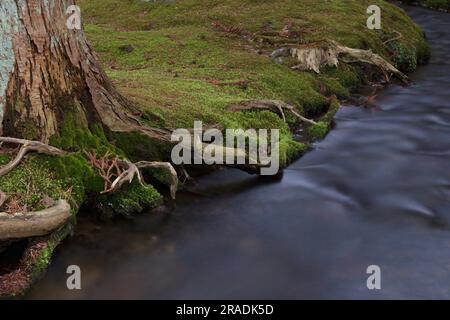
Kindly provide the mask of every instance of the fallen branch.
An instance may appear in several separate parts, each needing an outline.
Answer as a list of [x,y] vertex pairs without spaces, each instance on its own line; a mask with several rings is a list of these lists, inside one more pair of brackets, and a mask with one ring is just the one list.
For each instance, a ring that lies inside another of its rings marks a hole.
[[235,105],[230,106],[228,110],[235,112],[241,111],[262,110],[267,110],[276,113],[286,121],[284,110],[288,110],[290,112],[295,116],[302,121],[313,125],[317,124],[315,121],[304,117],[297,112],[294,106],[288,104],[282,101],[278,100],[257,100],[253,101],[246,101],[242,103]]

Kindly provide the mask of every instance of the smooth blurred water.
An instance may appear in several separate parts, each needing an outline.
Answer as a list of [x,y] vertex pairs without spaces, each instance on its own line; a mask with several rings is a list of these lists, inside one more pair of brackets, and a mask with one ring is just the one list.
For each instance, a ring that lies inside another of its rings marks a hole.
[[[433,49],[433,57],[430,64],[419,69],[413,76],[415,84],[409,87],[392,86],[381,93],[376,102],[379,108],[342,107],[336,117],[337,126],[314,150],[293,164],[277,179],[265,179],[232,170],[220,171],[200,180],[199,184],[180,194],[176,207],[138,216],[130,221],[121,221],[100,225],[88,219],[81,219],[74,236],[60,247],[45,278],[34,287],[27,298],[100,298],[181,299],[250,298],[254,299],[341,298],[450,298],[450,15],[417,8],[407,8],[408,12],[425,30]],[[83,289],[79,292],[66,290],[66,267],[72,263],[82,268]],[[366,287],[366,268],[373,264],[380,265],[382,273],[382,291],[369,291]]]

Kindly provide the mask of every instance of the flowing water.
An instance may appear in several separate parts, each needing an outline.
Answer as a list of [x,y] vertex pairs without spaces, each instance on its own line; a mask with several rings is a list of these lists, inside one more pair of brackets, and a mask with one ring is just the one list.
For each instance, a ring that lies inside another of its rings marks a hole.
[[[408,87],[392,86],[381,93],[376,102],[379,108],[342,107],[336,116],[337,127],[308,154],[294,163],[279,178],[265,179],[232,170],[219,171],[200,180],[198,184],[179,194],[176,207],[137,216],[132,220],[99,224],[87,219],[81,219],[74,236],[60,247],[46,276],[29,293],[28,298],[141,298],[145,299],[250,298],[450,298],[450,15],[417,8],[407,8],[408,12],[426,31],[433,50],[432,63],[419,69],[412,77],[415,83]],[[69,291],[66,287],[66,267],[75,264],[82,269],[82,291]],[[381,269],[381,290],[368,290],[366,286],[368,265],[378,265]]]

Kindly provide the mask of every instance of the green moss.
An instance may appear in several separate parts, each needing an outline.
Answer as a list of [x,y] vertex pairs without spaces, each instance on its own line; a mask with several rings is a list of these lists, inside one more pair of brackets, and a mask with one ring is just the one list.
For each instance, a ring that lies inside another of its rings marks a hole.
[[[52,256],[55,249],[63,239],[67,237],[73,228],[72,224],[68,224],[44,239],[42,239],[31,244],[25,253],[24,259],[26,267],[30,270],[29,279],[29,283],[31,284],[41,278],[46,270],[51,261]],[[35,244],[39,244],[36,247]]]
[[97,174],[92,166],[88,162],[84,154],[78,152],[67,156],[59,157],[48,157],[47,160],[52,166],[57,175],[61,179],[66,179],[67,183],[72,186],[72,192],[75,202],[79,205],[83,203],[86,195],[100,193],[103,189],[103,179]]
[[[289,23],[298,36],[289,40],[306,43],[328,39],[336,40],[348,46],[373,50],[408,70],[415,68],[414,61],[425,61],[429,50],[421,31],[402,10],[384,1],[378,0],[348,1],[336,0],[325,2],[284,0],[278,1],[274,11],[274,3],[267,1],[250,1],[226,0],[222,1],[196,0],[177,1],[165,3],[155,2],[107,0],[80,0],[81,7],[86,24],[86,33],[94,46],[108,75],[122,93],[139,106],[144,115],[144,121],[152,127],[191,128],[195,120],[200,120],[209,125],[219,124],[226,128],[281,128],[283,139],[293,141],[287,126],[267,113],[237,115],[227,111],[228,105],[251,99],[276,99],[285,101],[297,107],[300,113],[308,117],[320,117],[327,113],[329,108],[328,97],[335,94],[338,98],[347,98],[352,90],[366,81],[363,70],[343,63],[337,68],[325,68],[320,76],[310,72],[295,72],[286,65],[276,65],[264,54],[258,54],[257,43],[261,42],[265,51],[275,50],[286,39],[276,35]],[[118,147],[138,160],[149,159],[145,155],[160,159],[168,156],[164,147],[152,144],[139,146],[141,140],[137,134],[113,138]],[[366,29],[367,7],[372,4],[378,4],[383,9],[383,33]],[[264,26],[273,36],[260,36],[251,43],[240,36],[217,31],[211,24],[217,21],[223,25],[233,27],[244,32],[260,33]],[[416,52],[400,49],[393,53],[383,43],[387,37],[395,37],[395,30],[401,31],[403,35],[398,44],[399,48],[414,48]],[[234,85],[244,81],[246,85]],[[288,149],[296,144],[288,144]]]
[[294,141],[290,138],[285,137],[280,139],[280,146],[279,151],[280,159],[280,167],[285,167],[293,161],[299,157],[306,152],[307,149],[307,145],[299,142]]
[[[293,71],[289,66],[275,64],[267,55],[288,40],[302,45],[330,38],[350,47],[370,49],[396,64],[403,70],[410,71],[429,58],[430,50],[424,39],[423,33],[401,9],[383,0],[363,0],[359,1],[337,0],[326,1],[306,0],[252,1],[226,0],[144,1],[138,0],[79,0],[87,35],[99,56],[106,73],[121,93],[137,105],[143,115],[142,119],[147,125],[158,128],[192,128],[195,120],[202,120],[205,125],[220,125],[225,128],[280,129],[280,163],[283,168],[306,150],[308,146],[294,141],[289,127],[295,125],[296,117],[287,114],[287,123],[271,112],[229,112],[228,106],[247,100],[270,99],[282,100],[296,107],[302,115],[320,119],[318,124],[306,130],[310,140],[322,139],[331,128],[333,117],[339,102],[329,97],[347,98],[352,90],[367,81],[363,69],[343,63],[337,68],[323,68],[320,74]],[[105,131],[100,124],[88,123],[80,103],[63,106],[64,114],[59,121],[59,133],[51,138],[51,144],[74,153],[63,157],[32,156],[0,181],[0,190],[21,195],[23,203],[38,209],[44,196],[70,199],[75,217],[78,206],[87,200],[107,215],[121,214],[127,215],[161,203],[162,197],[151,185],[141,186],[135,182],[114,195],[99,195],[103,188],[103,181],[89,164],[82,150],[93,150],[100,155],[108,153],[133,160],[166,160],[170,154],[170,146],[145,138],[139,134],[117,134]],[[39,255],[30,260],[30,268],[35,269],[34,276],[41,274],[48,264],[54,248],[70,231],[69,225],[52,235]],[[380,5],[383,13],[383,32],[366,29],[367,7],[373,4]],[[30,123],[24,123],[19,134],[30,139],[36,136],[36,127]],[[214,21],[238,31],[234,33],[220,32],[211,26]],[[295,35],[289,39],[278,35],[288,23]],[[382,43],[396,35],[396,31],[402,32],[402,38],[387,47]],[[168,177],[160,171],[152,171],[152,176],[165,183]],[[243,37],[245,33],[257,34],[252,42]],[[11,158],[0,155],[0,165],[7,163]],[[445,3],[441,0],[428,0],[436,4]],[[263,30],[273,35],[261,35]]]
[[339,100],[334,96],[330,98],[330,99],[328,112],[320,118],[320,121],[316,124],[312,126],[307,129],[307,136],[313,141],[323,139],[328,133],[331,129],[334,121],[334,117],[340,106]]
[[139,161],[143,160],[154,161],[161,161],[167,158],[167,155],[170,155],[170,144],[159,141],[155,139],[152,139],[138,132],[131,132],[129,133],[111,133],[111,141],[118,149],[122,150],[125,155],[133,161]]
[[[26,159],[17,167],[5,176],[0,179],[0,190],[4,191],[10,198],[16,199],[18,205],[29,210],[39,210],[45,207],[43,202],[47,197],[53,199],[66,199],[71,200],[72,196],[71,187],[71,183],[63,179],[58,179],[53,169],[43,156],[31,156]],[[3,156],[2,164],[6,163],[8,159]]]
[[399,42],[393,41],[388,44],[388,46],[391,51],[393,55],[393,60],[396,67],[400,70],[404,72],[413,72],[417,67],[418,62],[417,59],[417,49],[409,47]]
[[64,117],[61,122],[58,134],[51,137],[50,141],[51,145],[58,147],[65,150],[81,151],[84,150],[97,150],[101,155],[108,151],[119,154],[123,154],[120,149],[116,148],[108,141],[101,125],[96,122],[89,127],[86,120],[79,117],[84,114],[81,112],[77,112],[77,109],[71,109],[71,106],[67,106],[64,115]]
[[18,123],[16,127],[17,131],[17,134],[24,138],[25,139],[32,140],[36,140],[39,136],[39,129],[33,122],[29,121],[25,121],[25,122]]
[[313,140],[317,140],[322,139],[325,137],[329,130],[329,125],[328,123],[323,121],[319,121],[318,123],[309,128],[308,133],[309,137]]
[[129,216],[134,213],[140,213],[146,208],[154,208],[162,202],[162,197],[152,186],[148,185],[141,186],[138,182],[135,181],[131,184],[126,186],[118,192],[110,195],[106,195],[98,196],[95,200],[94,206],[103,216],[110,217],[119,214],[125,216]]

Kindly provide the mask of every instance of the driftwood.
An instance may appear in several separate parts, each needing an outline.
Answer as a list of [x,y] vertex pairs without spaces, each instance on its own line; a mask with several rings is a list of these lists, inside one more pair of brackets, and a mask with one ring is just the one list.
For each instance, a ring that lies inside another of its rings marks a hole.
[[334,41],[329,41],[320,45],[306,45],[298,47],[286,47],[275,50],[271,55],[274,60],[284,56],[289,56],[297,60],[299,63],[291,68],[298,70],[307,71],[312,70],[317,73],[320,73],[320,68],[324,66],[338,66],[339,60],[348,63],[365,63],[373,65],[380,69],[388,80],[391,73],[404,83],[409,83],[408,77],[379,55],[374,53],[370,50],[355,49],[344,46]]
[[18,239],[46,235],[59,228],[64,225],[67,220],[71,217],[70,206],[66,200],[59,200],[55,206],[41,211],[10,214],[6,213],[0,213],[0,240]]
[[295,107],[284,102],[279,100],[253,100],[251,101],[246,101],[239,104],[230,106],[228,110],[236,112],[241,111],[263,110],[267,110],[276,113],[286,121],[284,110],[286,110],[290,112],[300,120],[307,123],[314,125],[317,123],[310,119],[305,118],[296,111]]

